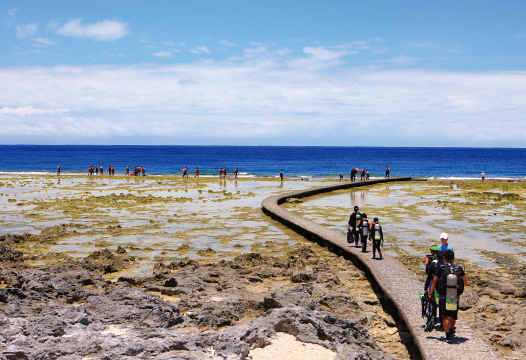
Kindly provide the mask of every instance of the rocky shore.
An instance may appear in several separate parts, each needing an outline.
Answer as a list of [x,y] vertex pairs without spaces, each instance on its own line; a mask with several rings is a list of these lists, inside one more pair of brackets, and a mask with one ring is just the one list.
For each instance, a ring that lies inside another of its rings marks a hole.
[[287,258],[279,258],[252,253],[239,256],[232,261],[204,264],[191,260],[156,264],[152,277],[121,277],[114,283],[100,276],[111,268],[116,259],[127,254],[112,254],[106,266],[93,267],[86,258],[70,264],[33,269],[24,266],[21,253],[1,244],[0,299],[0,359],[79,359],[83,358],[110,359],[143,358],[170,359],[251,359],[251,350],[269,345],[279,332],[289,334],[306,343],[317,344],[335,352],[337,359],[386,359],[418,357],[415,353],[409,354],[402,340],[409,344],[408,334],[390,315],[384,312],[363,274],[350,263],[338,258],[321,259],[307,246]]

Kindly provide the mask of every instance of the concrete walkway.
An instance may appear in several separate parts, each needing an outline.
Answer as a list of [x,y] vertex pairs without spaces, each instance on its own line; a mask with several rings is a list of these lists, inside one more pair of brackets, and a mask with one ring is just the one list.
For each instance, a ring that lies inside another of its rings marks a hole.
[[[394,178],[352,183],[342,183],[335,185],[293,192],[267,198],[262,203],[262,209],[268,215],[284,224],[310,240],[331,248],[334,252],[359,264],[374,278],[385,294],[395,305],[401,318],[404,320],[413,336],[414,341],[419,348],[423,359],[456,359],[475,360],[498,359],[487,345],[479,338],[474,333],[467,323],[459,317],[456,326],[456,336],[453,343],[449,344],[445,342],[445,332],[434,331],[429,333],[424,332],[424,320],[421,316],[421,307],[418,293],[423,291],[423,283],[416,279],[408,269],[395,258],[388,255],[382,260],[373,260],[371,251],[362,253],[360,248],[351,247],[347,242],[345,234],[327,228],[286,210],[278,206],[290,198],[300,198],[337,190],[395,181],[408,181],[412,178]],[[368,243],[368,250],[372,249]]]

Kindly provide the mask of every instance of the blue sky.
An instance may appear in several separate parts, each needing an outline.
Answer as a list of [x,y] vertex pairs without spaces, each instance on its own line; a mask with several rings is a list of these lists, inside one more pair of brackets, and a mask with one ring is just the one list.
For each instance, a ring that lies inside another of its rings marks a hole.
[[0,2],[0,83],[0,143],[77,144],[201,144],[387,146],[471,146],[524,147],[526,136],[526,1],[453,1],[431,2],[403,1],[270,1],[264,2],[220,1],[159,1],[155,2],[119,1],[5,1]]

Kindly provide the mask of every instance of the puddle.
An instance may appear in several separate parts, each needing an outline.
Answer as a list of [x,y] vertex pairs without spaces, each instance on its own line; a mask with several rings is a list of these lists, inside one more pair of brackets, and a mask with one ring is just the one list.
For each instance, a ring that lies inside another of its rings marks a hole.
[[496,302],[497,300],[491,298],[491,297],[487,295],[483,295],[479,297],[480,300],[485,301]]
[[169,302],[177,302],[181,301],[181,298],[164,294],[158,291],[146,291],[146,293],[156,295],[162,298],[164,301]]
[[109,325],[107,329],[102,331],[98,331],[102,334],[114,334],[120,336],[125,335],[127,331],[127,329],[125,329],[119,328],[113,325]]

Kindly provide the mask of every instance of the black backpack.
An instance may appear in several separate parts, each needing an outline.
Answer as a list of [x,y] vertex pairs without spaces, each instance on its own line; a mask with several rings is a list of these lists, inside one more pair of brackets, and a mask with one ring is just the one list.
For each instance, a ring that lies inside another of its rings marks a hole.
[[462,295],[464,288],[464,281],[460,275],[462,271],[462,267],[460,265],[444,263],[440,268],[440,275],[437,281],[436,290],[440,296],[446,296],[447,282],[447,277],[450,273],[456,275],[457,279],[457,296]]

